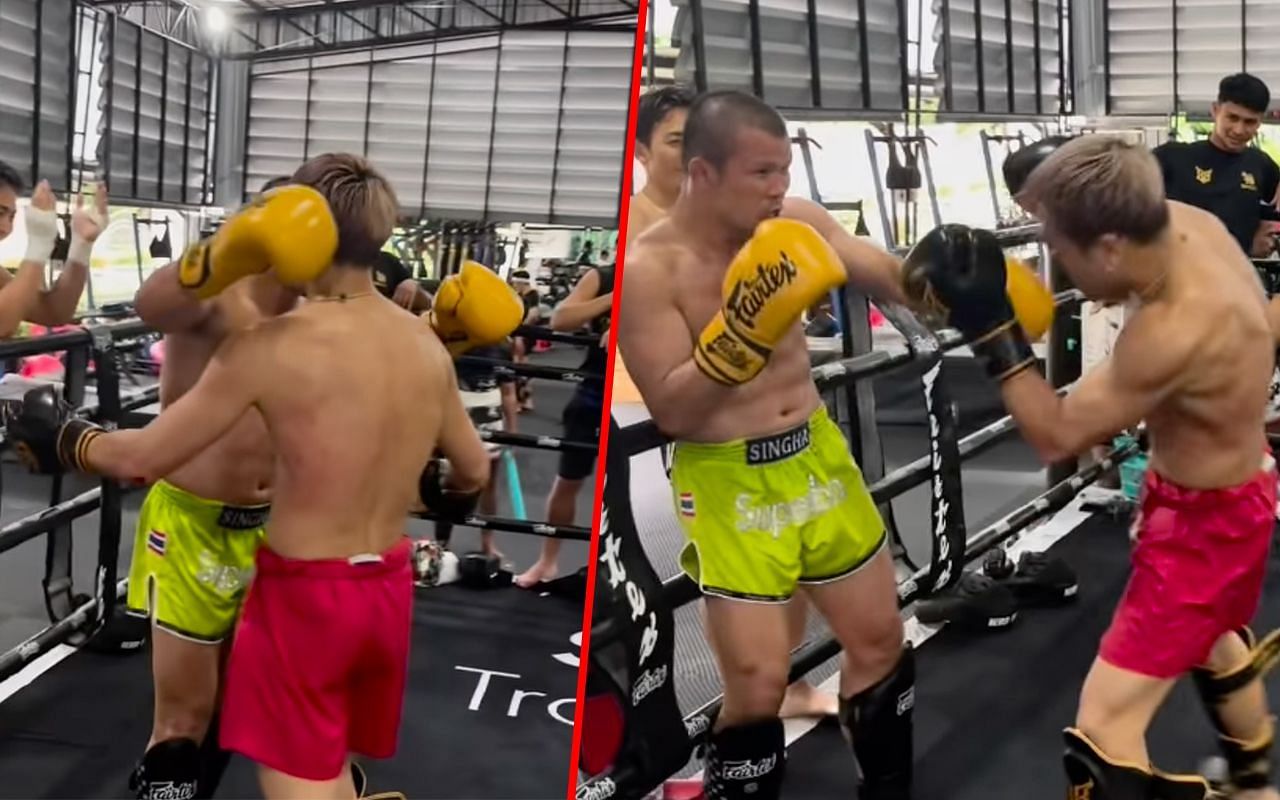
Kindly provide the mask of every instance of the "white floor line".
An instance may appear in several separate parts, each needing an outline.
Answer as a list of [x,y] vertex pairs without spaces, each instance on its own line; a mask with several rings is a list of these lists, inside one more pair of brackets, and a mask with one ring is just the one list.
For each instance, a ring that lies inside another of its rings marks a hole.
[[[1061,510],[1038,526],[1024,533],[1006,550],[1015,565],[1023,552],[1043,552],[1072,532],[1092,516],[1092,512],[1084,512],[1080,507],[1089,500],[1103,503],[1106,499],[1119,496],[1119,492],[1091,487],[1085,489]],[[913,614],[904,620],[904,636],[918,649],[941,630],[943,625],[932,626],[921,624]],[[818,726],[819,719],[790,719],[783,721],[787,748]],[[838,693],[839,672],[817,685],[820,691]],[[688,780],[701,780],[704,773],[700,770]]]
[[38,657],[21,670],[5,680],[0,682],[0,704],[16,693],[30,684],[44,673],[63,660],[77,651],[76,648],[64,644],[56,646],[46,653]]

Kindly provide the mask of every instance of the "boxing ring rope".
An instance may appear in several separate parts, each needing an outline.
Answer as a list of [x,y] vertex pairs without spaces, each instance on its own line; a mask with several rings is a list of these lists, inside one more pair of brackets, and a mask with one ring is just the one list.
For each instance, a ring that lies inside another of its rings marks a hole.
[[583,346],[589,346],[597,344],[599,340],[599,335],[581,334],[558,332],[542,326],[522,325],[515,329],[512,336],[544,341],[565,343]]
[[[0,528],[0,554],[42,535],[49,536],[45,578],[42,583],[52,625],[0,656],[0,679],[7,678],[56,645],[72,642],[89,642],[102,631],[118,609],[116,603],[123,582],[116,580],[121,536],[123,488],[113,481],[103,480],[98,487],[66,500],[60,500],[61,476],[53,476],[55,500],[51,506]],[[79,414],[94,417],[108,427],[118,424],[124,412],[156,402],[159,387],[149,387],[121,396],[118,356],[121,347],[151,332],[140,320],[114,321],[22,340],[0,342],[0,360],[66,351],[66,369],[62,386],[65,399],[77,407]],[[71,573],[72,522],[96,510],[101,512],[93,595],[74,594]],[[82,403],[90,360],[93,364],[97,391],[96,403]]]
[[[724,696],[717,697],[686,716],[681,716],[670,679],[674,641],[674,609],[699,598],[697,583],[682,573],[662,583],[640,545],[630,502],[630,459],[634,455],[669,443],[652,420],[622,427],[613,422],[602,513],[596,621],[593,625],[588,682],[588,706],[605,695],[625,721],[622,736],[610,767],[578,784],[577,800],[642,796],[685,766],[695,749],[695,739],[710,728]],[[815,367],[811,373],[821,393],[909,365],[925,365],[926,408],[930,418],[930,453],[881,477],[867,487],[878,504],[934,479],[934,509],[938,512],[940,496],[959,501],[959,465],[1018,431],[1008,415],[962,438],[946,435],[947,414],[954,416],[944,393],[934,394],[943,383],[939,370],[942,354],[966,344],[954,329],[932,334],[906,308],[880,307],[905,343]],[[932,562],[898,583],[899,601],[903,607],[953,585],[966,566],[1046,516],[1066,506],[1079,491],[1141,449],[1135,441],[1112,449],[1104,458],[1050,486],[1045,492],[970,537],[964,533],[963,508],[957,501],[958,526],[936,516]],[[795,681],[842,651],[832,636],[802,645],[792,656],[790,681]],[[1002,242],[1034,241],[1039,225],[1003,232]],[[957,569],[940,579],[938,548],[959,545],[950,557]],[[1080,292],[1072,290],[1054,295],[1058,306],[1081,300]],[[644,741],[627,734],[630,729],[643,729]],[[954,473],[954,483],[948,487],[946,473]],[[1059,396],[1071,389],[1069,384],[1058,389]]]
[[454,517],[427,511],[412,512],[411,516],[422,519],[490,530],[510,532],[572,540],[589,541],[591,537],[591,528],[571,525],[557,525],[546,522],[535,522],[477,514]]

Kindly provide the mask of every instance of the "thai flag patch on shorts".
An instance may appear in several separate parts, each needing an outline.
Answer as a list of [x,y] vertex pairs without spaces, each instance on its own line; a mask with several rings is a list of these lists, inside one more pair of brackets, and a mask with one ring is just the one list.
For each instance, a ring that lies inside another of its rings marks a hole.
[[692,493],[686,492],[679,495],[679,509],[682,516],[691,517],[696,516],[695,509],[694,498]]
[[162,557],[166,555],[167,534],[153,529],[148,535],[147,545],[149,550]]

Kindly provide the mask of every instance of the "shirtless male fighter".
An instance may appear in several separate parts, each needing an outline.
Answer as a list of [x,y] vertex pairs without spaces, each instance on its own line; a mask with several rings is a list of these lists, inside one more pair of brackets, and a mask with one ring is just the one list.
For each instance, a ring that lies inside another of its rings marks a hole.
[[[8,338],[16,334],[23,320],[50,327],[72,323],[88,278],[92,245],[109,224],[109,199],[105,184],[96,184],[92,205],[86,207],[83,195],[78,196],[70,227],[71,241],[60,275],[50,288],[45,288],[45,269],[54,251],[58,235],[56,205],[57,199],[46,180],[37,185],[24,214],[27,239],[26,250],[15,275],[0,268],[0,338]],[[17,171],[0,161],[0,242],[11,235],[18,208],[18,196],[23,190],[23,182]]]
[[1202,777],[1164,774],[1151,765],[1145,744],[1145,730],[1178,678],[1191,672],[1229,763],[1228,792],[1239,800],[1280,797],[1269,783],[1273,726],[1245,628],[1257,609],[1275,522],[1276,473],[1261,424],[1274,352],[1260,280],[1228,229],[1208,212],[1166,199],[1158,162],[1145,150],[1105,136],[1086,136],[1061,145],[1014,177],[1017,200],[1044,223],[1043,236],[1056,261],[1087,298],[1111,303],[1137,301],[1111,355],[1061,398],[1035,368],[1030,350],[1004,299],[1005,260],[992,234],[955,227],[935,231],[918,246],[922,256],[907,267],[950,313],[950,322],[970,338],[1026,439],[1048,463],[1069,457],[1145,420],[1151,443],[1150,464],[1135,524],[1132,576],[1083,687],[1075,726],[1066,730],[1065,766],[1073,797],[1112,800],[1206,798],[1209,787]]
[[[440,340],[460,346],[469,322],[487,323],[479,308],[502,317],[501,299],[520,305],[497,276],[492,278],[506,295],[478,298],[492,287],[479,280],[450,287],[452,303],[442,304],[443,284],[432,313],[436,334],[420,319],[377,294],[369,270],[395,222],[398,205],[389,183],[359,156],[326,154],[304,163],[287,187],[273,190],[188,252],[181,261],[178,280],[202,297],[214,296],[245,275],[267,272],[288,286],[305,286],[307,301],[295,310],[226,337],[193,387],[143,429],[106,432],[74,416],[52,391],[33,389],[7,428],[20,456],[41,473],[73,468],[140,484],[160,480],[221,439],[251,410],[257,409],[276,453],[271,511],[229,657],[222,714],[221,745],[258,763],[262,790],[267,798],[353,798],[349,752],[385,759],[395,751],[406,675],[411,621],[410,542],[404,534],[406,510],[425,494],[429,508],[445,509],[451,500],[465,506],[488,478],[488,458],[458,396],[450,355]],[[438,450],[449,458],[449,469],[424,469]]]
[[[151,619],[154,713],[151,737],[130,783],[140,800],[152,797],[152,786],[171,786],[194,798],[212,798],[230,756],[218,746],[217,710],[224,660],[268,517],[275,454],[261,413],[250,408],[220,439],[150,486],[137,520],[127,602],[130,613]],[[195,385],[226,338],[293,309],[302,294],[263,273],[235,283],[211,298],[181,283],[181,262],[174,262],[153,273],[136,293],[135,310],[142,321],[165,336],[166,357],[160,375],[162,409],[172,405]],[[281,194],[248,215],[227,224],[234,227],[220,235],[234,239],[248,233],[247,222],[270,226],[294,211],[297,201],[312,202],[310,192]],[[283,177],[266,182],[263,193],[290,182]]]
[[840,718],[862,770],[861,800],[904,800],[911,795],[914,664],[911,649],[904,648],[894,569],[882,520],[840,430],[829,417],[813,382],[801,320],[804,310],[846,280],[877,298],[902,301],[899,260],[846,232],[823,208],[809,201],[787,197],[792,148],[785,122],[776,111],[754,97],[732,91],[703,94],[690,108],[683,130],[684,188],[666,218],[640,234],[626,250],[625,285],[618,317],[618,343],[647,409],[660,429],[676,440],[671,477],[674,502],[689,539],[680,563],[705,594],[708,636],[720,666],[725,701],[708,742],[705,778],[707,796],[761,800],[778,797],[785,760],[783,726],[778,716],[786,688],[792,639],[787,603],[800,584],[844,648],[840,681]]
[[[639,99],[635,142],[636,156],[646,170],[645,187],[633,197],[629,208],[626,238],[628,246],[649,227],[665,218],[670,208],[678,198],[684,177],[682,150],[683,133],[688,110],[696,98],[695,94],[682,87],[663,87],[647,93]],[[838,698],[835,694],[819,691],[804,678],[787,687],[779,714],[781,718],[835,715],[838,711]],[[790,644],[793,649],[804,643],[809,606],[803,594],[796,594],[788,603]],[[630,382],[623,360],[619,354],[615,360],[614,377],[615,393],[620,382]]]

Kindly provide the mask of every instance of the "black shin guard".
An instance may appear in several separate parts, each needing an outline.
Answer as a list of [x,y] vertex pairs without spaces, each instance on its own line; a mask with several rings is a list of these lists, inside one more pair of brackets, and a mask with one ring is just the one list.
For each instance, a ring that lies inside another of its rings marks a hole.
[[184,738],[161,741],[152,746],[144,755],[130,779],[129,787],[138,800],[189,800],[196,797],[201,775],[202,762],[200,745],[193,740]]
[[220,722],[220,715],[215,713],[211,721],[200,749],[201,767],[198,789],[195,798],[199,800],[208,800],[214,796],[231,758],[231,753],[221,748],[219,744]]
[[1162,800],[1206,800],[1211,796],[1209,784],[1201,777],[1193,775],[1176,775],[1148,770],[1137,765],[1112,760],[1079,730],[1069,728],[1064,733],[1064,766],[1068,780],[1068,800],[1148,800],[1153,797]]
[[1219,735],[1219,744],[1228,766],[1228,791],[1263,789],[1271,786],[1272,767],[1270,753],[1274,738],[1274,727],[1269,717],[1266,722],[1265,729],[1246,742],[1229,734],[1221,707],[1235,694],[1257,680],[1270,665],[1266,654],[1275,644],[1270,642],[1272,636],[1261,648],[1255,641],[1251,632],[1246,629],[1238,632],[1252,653],[1249,659],[1232,669],[1220,672],[1203,669],[1193,670],[1193,679],[1201,701]]
[[913,720],[915,667],[913,650],[908,646],[893,670],[879,682],[855,696],[840,699],[840,722],[860,767],[862,779],[858,800],[911,800],[913,753]]
[[785,735],[781,719],[774,718],[725,728],[711,734],[707,739],[704,780],[704,792],[707,800],[775,800],[779,797],[785,769]]

